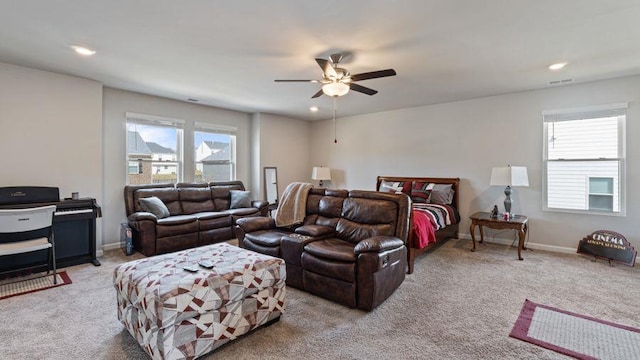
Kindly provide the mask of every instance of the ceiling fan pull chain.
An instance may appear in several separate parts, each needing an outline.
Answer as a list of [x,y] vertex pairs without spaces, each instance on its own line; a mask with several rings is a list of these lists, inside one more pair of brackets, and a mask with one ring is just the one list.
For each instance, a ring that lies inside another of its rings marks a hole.
[[334,96],[333,99],[333,116],[334,134],[334,143],[337,143],[337,129],[336,122],[337,104],[337,96]]

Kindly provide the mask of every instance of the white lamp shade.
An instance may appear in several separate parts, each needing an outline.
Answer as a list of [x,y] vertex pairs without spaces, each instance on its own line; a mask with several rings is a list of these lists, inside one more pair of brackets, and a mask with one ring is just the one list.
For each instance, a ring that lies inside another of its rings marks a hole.
[[322,86],[322,90],[326,95],[333,96],[342,96],[346,94],[347,94],[350,89],[349,85],[339,82],[331,82],[333,83],[328,83]]
[[331,180],[331,177],[330,168],[326,167],[313,167],[312,175],[312,179],[315,180]]
[[510,166],[506,167],[494,167],[492,170],[490,185],[515,186],[521,186],[525,187],[529,186],[527,168],[522,166]]

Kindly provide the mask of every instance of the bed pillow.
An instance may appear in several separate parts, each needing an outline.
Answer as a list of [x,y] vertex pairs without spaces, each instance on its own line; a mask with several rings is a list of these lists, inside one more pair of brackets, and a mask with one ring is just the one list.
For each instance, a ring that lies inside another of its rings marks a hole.
[[152,196],[153,197],[140,198],[139,200],[141,208],[145,211],[154,214],[157,218],[161,219],[170,216],[170,212],[164,203],[158,197]]
[[230,190],[230,209],[247,208],[251,207],[250,191]]
[[382,180],[379,189],[380,192],[401,193],[409,194],[410,192],[411,183],[409,182],[392,182]]
[[454,190],[452,184],[435,184],[430,194],[428,201],[430,203],[447,205],[451,205],[453,201],[454,194]]
[[410,196],[413,202],[420,203],[427,203],[433,188],[436,184],[432,183],[424,182],[420,182],[414,181],[412,185],[411,192]]

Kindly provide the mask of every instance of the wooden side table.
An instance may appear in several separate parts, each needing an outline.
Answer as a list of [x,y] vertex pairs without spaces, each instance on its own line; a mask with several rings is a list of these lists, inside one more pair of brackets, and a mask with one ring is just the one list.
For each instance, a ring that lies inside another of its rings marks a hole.
[[524,243],[528,229],[528,217],[521,215],[516,215],[508,220],[504,220],[500,217],[496,218],[492,218],[490,213],[486,212],[477,212],[470,216],[471,222],[470,231],[473,244],[471,251],[474,252],[476,247],[475,240],[475,227],[478,226],[480,231],[480,243],[483,243],[483,226],[493,229],[512,229],[517,231],[519,237],[518,246],[518,260],[523,260],[520,250],[525,249]]

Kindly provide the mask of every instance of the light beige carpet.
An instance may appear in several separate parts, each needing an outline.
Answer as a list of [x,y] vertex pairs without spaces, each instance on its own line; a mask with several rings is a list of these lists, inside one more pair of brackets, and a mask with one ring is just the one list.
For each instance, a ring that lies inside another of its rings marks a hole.
[[[386,302],[370,313],[350,309],[292,288],[288,289],[287,312],[279,322],[228,344],[205,358],[210,359],[483,359],[507,358],[528,359],[564,359],[563,355],[508,337],[525,299],[629,326],[640,327],[640,270],[620,265],[611,268],[605,261],[594,262],[582,256],[534,251],[523,251],[524,261],[516,261],[516,248],[482,243],[474,254],[469,251],[471,244],[466,240],[450,240],[438,249],[417,259],[415,271]],[[74,284],[41,292],[0,300],[0,309],[3,320],[0,329],[0,354],[6,359],[147,359],[146,355],[117,319],[112,273],[117,264],[142,256],[125,257],[119,249],[100,259],[103,265],[98,267],[88,264],[67,268]]]

